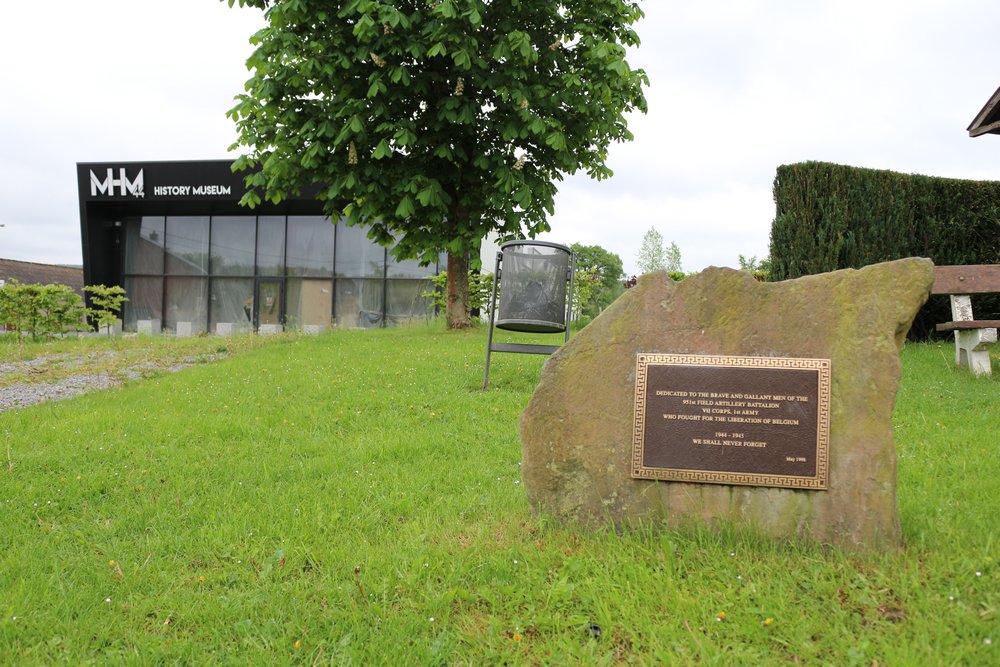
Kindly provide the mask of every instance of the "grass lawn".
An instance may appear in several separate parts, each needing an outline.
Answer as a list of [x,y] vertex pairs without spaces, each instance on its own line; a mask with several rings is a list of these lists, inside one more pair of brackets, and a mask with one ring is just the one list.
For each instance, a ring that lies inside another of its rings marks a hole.
[[[588,532],[531,515],[520,481],[517,423],[545,359],[536,356],[496,354],[491,369],[491,389],[481,393],[485,330],[456,334],[420,327],[306,337],[156,342],[160,350],[179,344],[228,347],[224,360],[130,382],[120,388],[0,414],[0,664],[102,663],[371,664],[681,664],[1000,665],[1000,378],[973,378],[953,368],[951,345],[907,345],[895,423],[899,464],[898,498],[907,549],[897,554],[852,554],[805,545],[771,542],[744,530]],[[39,352],[0,347],[0,362]]]

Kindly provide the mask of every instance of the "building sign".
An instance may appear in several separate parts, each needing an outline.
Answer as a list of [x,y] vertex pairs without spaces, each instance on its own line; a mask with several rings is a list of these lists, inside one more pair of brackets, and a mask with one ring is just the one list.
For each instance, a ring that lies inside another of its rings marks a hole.
[[222,198],[239,200],[245,192],[242,174],[232,174],[230,162],[219,161],[204,163],[191,163],[153,162],[126,164],[93,164],[79,165],[81,169],[80,175],[81,199],[86,201],[193,200],[200,198]]
[[101,195],[116,196],[115,188],[119,188],[118,195],[123,197],[128,196],[144,198],[144,174],[143,169],[139,169],[137,175],[130,180],[128,176],[126,168],[119,168],[116,175],[114,168],[107,168],[106,173],[99,176],[94,170],[90,170],[90,190],[92,198]]
[[154,195],[159,196],[203,196],[208,195],[215,196],[232,194],[232,190],[231,186],[210,185],[201,185],[197,186],[185,185],[158,185],[153,188]]
[[637,357],[632,477],[642,479],[779,487],[821,490],[827,488],[830,409],[831,361],[816,359],[659,354],[640,353]]

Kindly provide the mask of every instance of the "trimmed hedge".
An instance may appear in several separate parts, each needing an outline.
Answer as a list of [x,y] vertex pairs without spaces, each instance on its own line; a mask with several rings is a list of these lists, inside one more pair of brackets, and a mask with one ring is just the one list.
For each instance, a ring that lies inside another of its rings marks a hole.
[[[771,280],[780,280],[914,256],[929,257],[937,264],[1000,264],[1000,182],[948,179],[818,162],[807,162],[778,167],[773,190],[776,207],[770,242]],[[951,320],[946,298],[933,298],[918,316],[911,334],[922,337],[933,331],[934,323]],[[1000,300],[981,298],[973,300],[977,317],[996,319]]]

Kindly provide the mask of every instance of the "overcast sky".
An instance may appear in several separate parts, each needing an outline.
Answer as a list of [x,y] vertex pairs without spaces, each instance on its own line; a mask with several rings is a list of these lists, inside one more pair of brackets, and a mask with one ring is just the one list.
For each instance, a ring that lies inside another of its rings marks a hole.
[[[995,0],[719,0],[715,2],[645,1],[646,17],[636,26],[644,44],[629,60],[649,74],[649,113],[630,119],[636,141],[614,147],[609,158],[615,177],[599,183],[578,175],[562,183],[548,240],[600,245],[618,254],[631,274],[643,235],[651,226],[680,247],[685,270],[737,265],[738,255],[765,257],[774,210],[771,188],[776,166],[810,159],[948,177],[1000,180],[1000,135],[970,139],[965,129],[1000,84],[1000,75],[994,63],[1000,3]],[[248,37],[263,23],[259,12],[209,0],[52,0],[42,3],[6,2],[0,39],[0,257],[39,262],[81,264],[75,163],[94,161],[225,159],[236,130],[225,114],[247,77]]]

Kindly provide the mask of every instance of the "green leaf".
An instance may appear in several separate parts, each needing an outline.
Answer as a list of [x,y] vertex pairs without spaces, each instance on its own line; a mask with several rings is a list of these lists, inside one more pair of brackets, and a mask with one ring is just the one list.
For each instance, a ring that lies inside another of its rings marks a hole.
[[452,55],[453,59],[456,66],[463,69],[469,69],[471,66],[471,61],[469,55],[464,50],[454,51]]
[[555,131],[546,136],[545,143],[555,149],[560,151],[565,149],[567,144],[566,143],[565,137],[561,132]]
[[250,208],[251,210],[261,203],[261,199],[258,193],[254,190],[249,190],[240,198],[240,205]]
[[372,155],[374,159],[382,159],[391,156],[393,152],[387,140],[386,139],[382,139],[377,146]]
[[441,196],[441,186],[437,181],[433,181],[417,194],[417,199],[423,207],[432,206],[439,206],[443,203]]
[[514,199],[521,207],[525,209],[529,208],[531,201],[531,192],[530,188],[526,186],[522,186],[514,195]]
[[412,132],[405,128],[399,128],[393,136],[393,140],[398,146],[405,147],[412,143],[416,139]]
[[407,219],[415,213],[415,207],[413,201],[409,195],[405,195],[395,210],[395,216],[400,219]]
[[453,0],[440,0],[435,10],[437,13],[446,18],[455,18],[457,14]]

